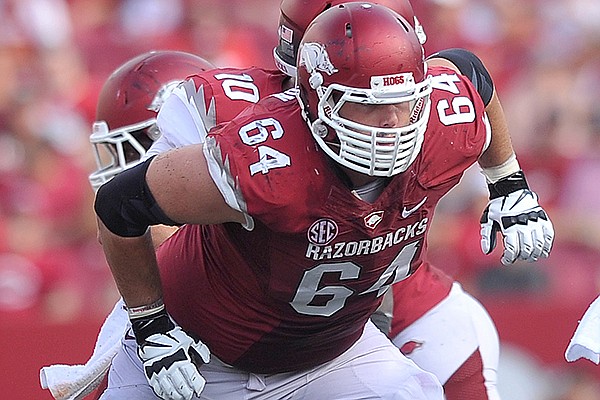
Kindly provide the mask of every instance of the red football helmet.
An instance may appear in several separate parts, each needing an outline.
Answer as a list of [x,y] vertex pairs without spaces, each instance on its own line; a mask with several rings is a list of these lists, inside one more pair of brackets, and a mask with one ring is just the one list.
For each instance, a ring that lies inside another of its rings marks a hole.
[[[405,171],[415,159],[421,148],[431,106],[429,98],[431,83],[427,76],[423,49],[411,25],[401,16],[386,7],[369,3],[346,3],[328,9],[315,18],[306,31],[300,43],[297,68],[298,74],[299,99],[306,119],[317,143],[335,161],[355,171],[372,176],[391,176]],[[366,125],[341,116],[340,111],[346,102],[367,105],[393,104],[406,108],[409,112],[406,125],[389,128]]]
[[215,68],[212,64],[199,56],[179,51],[152,51],[140,55],[124,63],[111,74],[100,91],[96,111],[96,119],[90,139],[93,147],[98,169],[89,176],[90,183],[95,190],[118,173],[139,163],[141,159],[151,145],[160,135],[156,123],[157,112],[166,98],[177,85],[189,76]]
[[[278,44],[274,49],[274,57],[275,63],[281,71],[292,77],[296,77],[296,62],[298,46],[303,35],[310,22],[318,15],[322,12],[332,7],[350,2],[346,0],[282,0],[280,6],[280,17],[278,31]],[[370,2],[374,4],[379,4],[387,7],[393,10],[402,16],[409,22],[419,37],[420,44],[424,44],[426,40],[426,35],[414,12],[409,0],[375,0]]]

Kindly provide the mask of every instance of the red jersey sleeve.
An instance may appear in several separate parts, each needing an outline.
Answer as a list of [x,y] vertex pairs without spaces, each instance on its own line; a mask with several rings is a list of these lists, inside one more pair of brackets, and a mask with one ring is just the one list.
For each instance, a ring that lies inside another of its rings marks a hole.
[[435,67],[428,70],[431,76],[433,89],[431,96],[431,113],[420,159],[418,182],[422,185],[429,188],[448,183],[460,179],[464,171],[478,159],[489,143],[490,139],[490,129],[483,102],[470,81],[465,77],[448,68],[442,67]]

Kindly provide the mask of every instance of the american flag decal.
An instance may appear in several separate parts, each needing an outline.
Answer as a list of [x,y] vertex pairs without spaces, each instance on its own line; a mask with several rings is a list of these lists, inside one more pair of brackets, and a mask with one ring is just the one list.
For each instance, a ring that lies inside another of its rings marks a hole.
[[279,28],[279,37],[283,40],[289,43],[292,43],[293,37],[293,30],[283,25],[282,24]]

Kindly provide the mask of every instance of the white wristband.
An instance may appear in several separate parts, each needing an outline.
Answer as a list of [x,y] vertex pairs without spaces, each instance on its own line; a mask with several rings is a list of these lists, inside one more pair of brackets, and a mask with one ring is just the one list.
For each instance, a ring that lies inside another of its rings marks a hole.
[[488,184],[492,184],[521,170],[521,169],[515,154],[513,153],[506,161],[501,164],[497,166],[486,168],[482,168],[482,172],[485,177]]
[[145,317],[163,310],[165,307],[162,298],[150,304],[136,307],[127,308],[128,315],[130,319],[133,319]]

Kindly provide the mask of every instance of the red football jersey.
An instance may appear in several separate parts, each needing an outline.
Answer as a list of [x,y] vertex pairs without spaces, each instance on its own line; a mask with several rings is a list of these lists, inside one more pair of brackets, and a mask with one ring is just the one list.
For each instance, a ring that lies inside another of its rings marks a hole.
[[[422,265],[427,232],[436,204],[460,179],[464,170],[476,161],[490,139],[484,116],[484,105],[470,83],[449,69],[432,67],[428,73],[433,74],[432,113],[421,153],[406,173],[394,176],[374,203],[365,202],[353,194],[330,160],[320,149],[309,132],[296,99],[291,91],[275,94],[246,109],[231,122],[211,131],[206,140],[205,153],[212,176],[228,203],[249,215],[246,228],[234,223],[209,226],[185,225],[160,247],[157,251],[168,311],[186,331],[198,335],[218,358],[239,368],[262,373],[273,373],[308,368],[332,359],[350,347],[361,334],[363,325],[378,306],[382,295],[393,283],[402,281]],[[450,283],[444,282],[434,293],[448,293]]]

